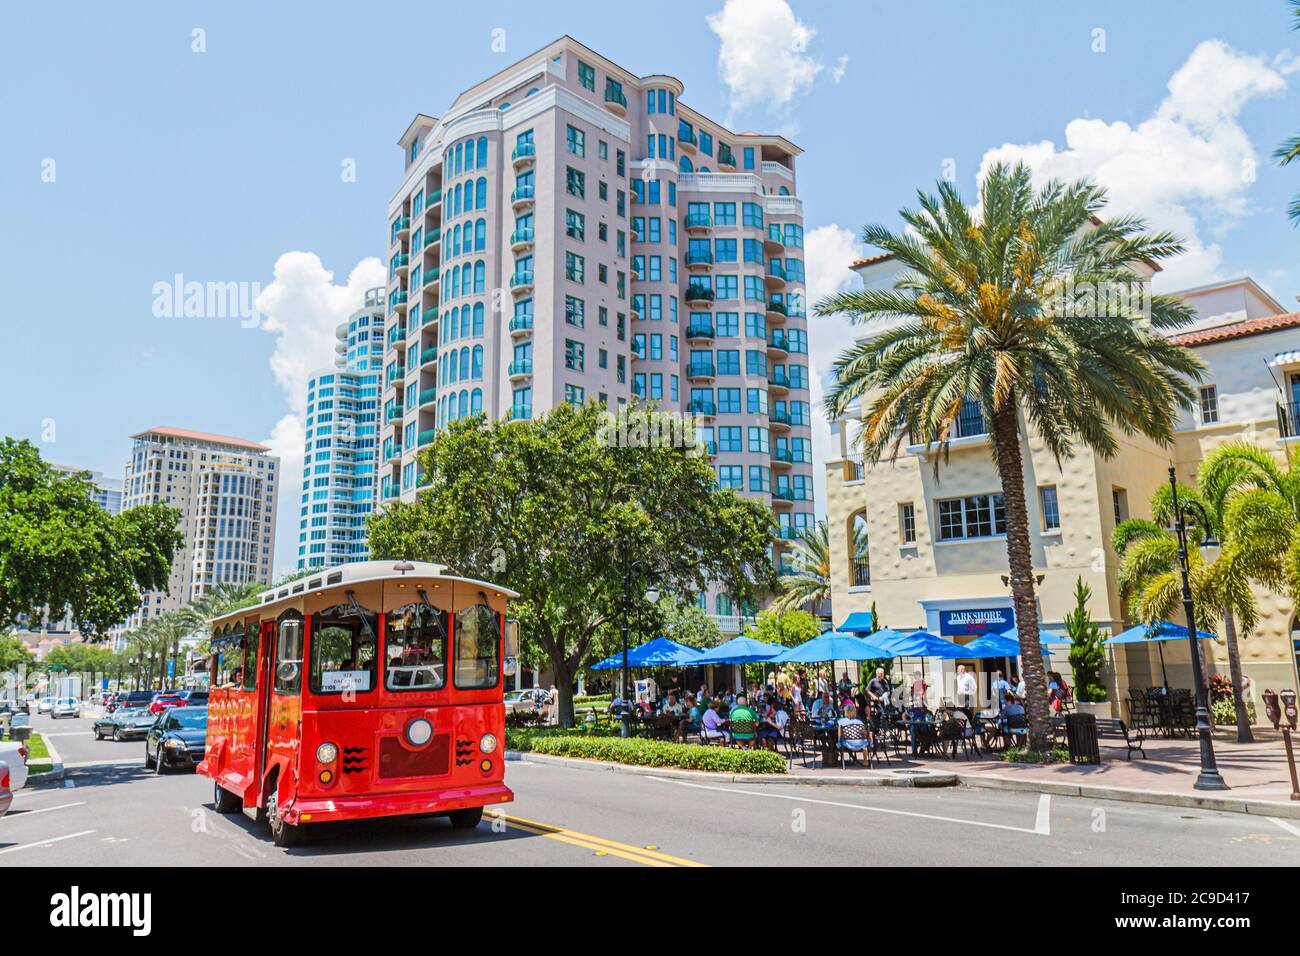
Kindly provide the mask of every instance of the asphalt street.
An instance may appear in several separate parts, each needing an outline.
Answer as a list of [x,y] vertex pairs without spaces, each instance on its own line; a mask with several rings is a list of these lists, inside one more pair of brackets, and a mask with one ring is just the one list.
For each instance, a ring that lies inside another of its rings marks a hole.
[[616,773],[518,761],[509,763],[506,778],[517,798],[473,831],[456,831],[442,819],[392,820],[319,826],[298,848],[275,848],[265,827],[239,814],[224,816],[213,812],[211,781],[190,773],[157,776],[143,767],[143,742],[94,741],[89,718],[55,720],[34,715],[33,728],[48,735],[69,769],[65,781],[24,788],[0,824],[0,866],[337,866],[341,865],[626,866],[770,865],[792,860],[804,865],[1122,866],[1160,864],[1170,866],[1294,866],[1300,863],[1300,822],[1237,814],[975,789],[858,788],[725,784]]

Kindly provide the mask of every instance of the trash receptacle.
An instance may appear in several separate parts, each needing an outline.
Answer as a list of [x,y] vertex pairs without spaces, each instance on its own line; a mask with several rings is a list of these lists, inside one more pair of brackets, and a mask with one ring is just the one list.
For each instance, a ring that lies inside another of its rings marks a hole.
[[1101,764],[1097,735],[1096,722],[1094,715],[1086,713],[1077,713],[1066,716],[1067,743],[1071,764]]

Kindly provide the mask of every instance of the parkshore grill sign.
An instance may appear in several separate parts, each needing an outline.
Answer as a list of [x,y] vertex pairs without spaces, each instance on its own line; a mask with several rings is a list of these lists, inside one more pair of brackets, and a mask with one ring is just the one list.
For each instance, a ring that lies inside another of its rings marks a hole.
[[1000,634],[1014,627],[1014,611],[1010,608],[992,608],[944,611],[939,612],[940,635],[944,636],[955,635],[969,635]]

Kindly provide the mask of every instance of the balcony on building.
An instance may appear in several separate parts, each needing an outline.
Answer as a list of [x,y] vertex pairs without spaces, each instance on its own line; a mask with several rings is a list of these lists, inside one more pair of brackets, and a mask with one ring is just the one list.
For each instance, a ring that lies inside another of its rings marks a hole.
[[689,341],[698,341],[713,340],[715,337],[715,331],[713,325],[703,317],[699,318],[692,317],[688,325],[686,337]]
[[784,266],[780,260],[773,259],[768,262],[765,271],[765,279],[766,283],[769,288],[783,288],[786,284],[786,275]]
[[436,387],[429,387],[421,390],[418,397],[418,404],[421,406],[430,406],[436,403],[437,395],[437,391]]
[[705,271],[712,267],[713,261],[712,253],[708,251],[700,251],[687,251],[685,258],[685,263],[688,269],[695,271]]
[[534,241],[534,229],[531,227],[523,227],[514,229],[510,236],[510,243],[514,251],[518,252],[532,246]]
[[437,245],[441,240],[441,227],[436,227],[431,229],[426,233],[425,244],[425,249],[428,250],[433,246]]
[[792,424],[790,413],[787,409],[773,409],[769,415],[769,421],[771,425],[783,431],[788,431]]
[[423,447],[432,443],[435,437],[437,432],[436,428],[421,430],[417,436],[417,447]]
[[1300,437],[1300,402],[1279,402],[1277,406],[1277,418],[1280,436],[1281,438],[1294,440]]
[[785,250],[781,225],[778,223],[771,223],[768,227],[767,234],[764,240],[765,251],[773,255],[783,255]]
[[534,275],[532,270],[518,270],[511,275],[509,282],[511,290],[514,294],[523,294],[532,290],[534,279]]
[[775,357],[783,357],[788,356],[790,349],[790,343],[787,333],[780,329],[772,330],[769,334],[767,346],[768,352]]
[[424,347],[420,350],[419,361],[420,366],[427,365],[436,362],[438,354],[437,345]]
[[784,321],[789,315],[789,309],[785,302],[779,298],[773,297],[768,300],[766,307],[766,313],[769,321]]
[[530,334],[533,328],[533,320],[531,315],[517,315],[512,317],[508,325],[508,330],[512,336]]
[[854,560],[851,564],[851,587],[858,588],[869,588],[871,583],[870,574],[870,566],[869,559],[864,557]]
[[734,172],[736,166],[736,162],[734,154],[729,146],[725,144],[720,144],[718,148],[716,161],[719,171],[726,172]]
[[512,190],[511,197],[512,205],[516,208],[520,208],[531,205],[534,200],[534,187],[530,185],[519,186]]
[[684,222],[684,227],[688,233],[699,233],[706,232],[712,229],[712,225],[711,216],[706,212],[697,212],[695,213],[688,213]]
[[509,364],[508,369],[508,375],[511,380],[518,380],[532,376],[532,360],[528,358],[512,360]]
[[528,420],[532,418],[532,406],[530,402],[527,404],[516,404],[511,406],[508,416],[511,421]]
[[432,287],[436,286],[440,280],[440,268],[434,267],[426,270],[423,279],[423,284],[426,291],[432,291]]
[[715,300],[715,291],[711,288],[692,283],[688,285],[685,298],[689,308],[708,308]]
[[703,417],[714,417],[716,414],[716,406],[713,401],[702,399],[691,399],[689,405],[689,410],[691,414]]
[[535,145],[532,143],[519,143],[512,151],[511,158],[514,169],[519,170],[525,168],[533,164],[535,157]]
[[625,116],[627,111],[628,103],[626,96],[622,90],[621,85],[607,78],[604,94],[604,100],[605,106],[618,116]]
[[714,364],[710,361],[699,361],[693,360],[688,363],[687,374],[687,379],[698,380],[712,380],[715,376],[715,369]]
[[787,372],[782,369],[773,369],[768,376],[769,390],[789,391],[790,383]]
[[788,448],[780,448],[773,446],[770,451],[770,460],[773,465],[777,467],[788,468],[792,466],[794,462],[793,454]]

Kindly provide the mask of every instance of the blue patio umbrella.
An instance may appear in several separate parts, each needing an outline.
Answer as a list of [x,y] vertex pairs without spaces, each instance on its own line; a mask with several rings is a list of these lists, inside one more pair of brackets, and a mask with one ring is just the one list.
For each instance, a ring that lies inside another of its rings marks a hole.
[[787,649],[777,657],[772,659],[774,663],[854,661],[862,661],[894,657],[892,653],[863,639],[828,629],[818,636],[798,646]]
[[874,622],[872,612],[851,612],[837,630],[841,633],[862,636],[871,634],[874,629]]
[[[1159,653],[1164,687],[1168,687],[1167,675],[1163,653],[1163,642],[1170,640],[1186,640],[1190,633],[1185,626],[1166,621],[1157,621],[1150,624],[1138,624],[1107,640],[1105,645],[1144,644],[1150,642],[1155,642]],[[1197,630],[1196,635],[1198,640],[1214,638],[1214,634]]]
[[[1058,645],[1068,645],[1072,643],[1069,637],[1056,631],[1039,628],[1039,644],[1043,646]],[[1019,643],[1018,628],[1013,627],[997,636]]]
[[[962,646],[963,657],[979,659],[1012,658],[1021,656],[1021,648],[1018,642],[996,635],[989,634],[981,636]],[[1048,648],[1044,647],[1039,649],[1042,655],[1050,654]]]
[[691,661],[691,665],[726,664],[744,664],[769,661],[784,651],[783,647],[766,643],[747,637],[739,636],[705,652]]
[[922,631],[904,633],[891,629],[884,629],[870,635],[870,642],[890,652],[888,656],[895,657],[936,657],[946,659],[955,659],[964,656],[962,646],[935,635]]
[[[628,664],[630,668],[639,668],[681,665],[694,662],[699,655],[699,651],[663,637],[659,637],[628,651]],[[622,667],[623,657],[621,651],[593,665],[592,670],[618,669]]]

